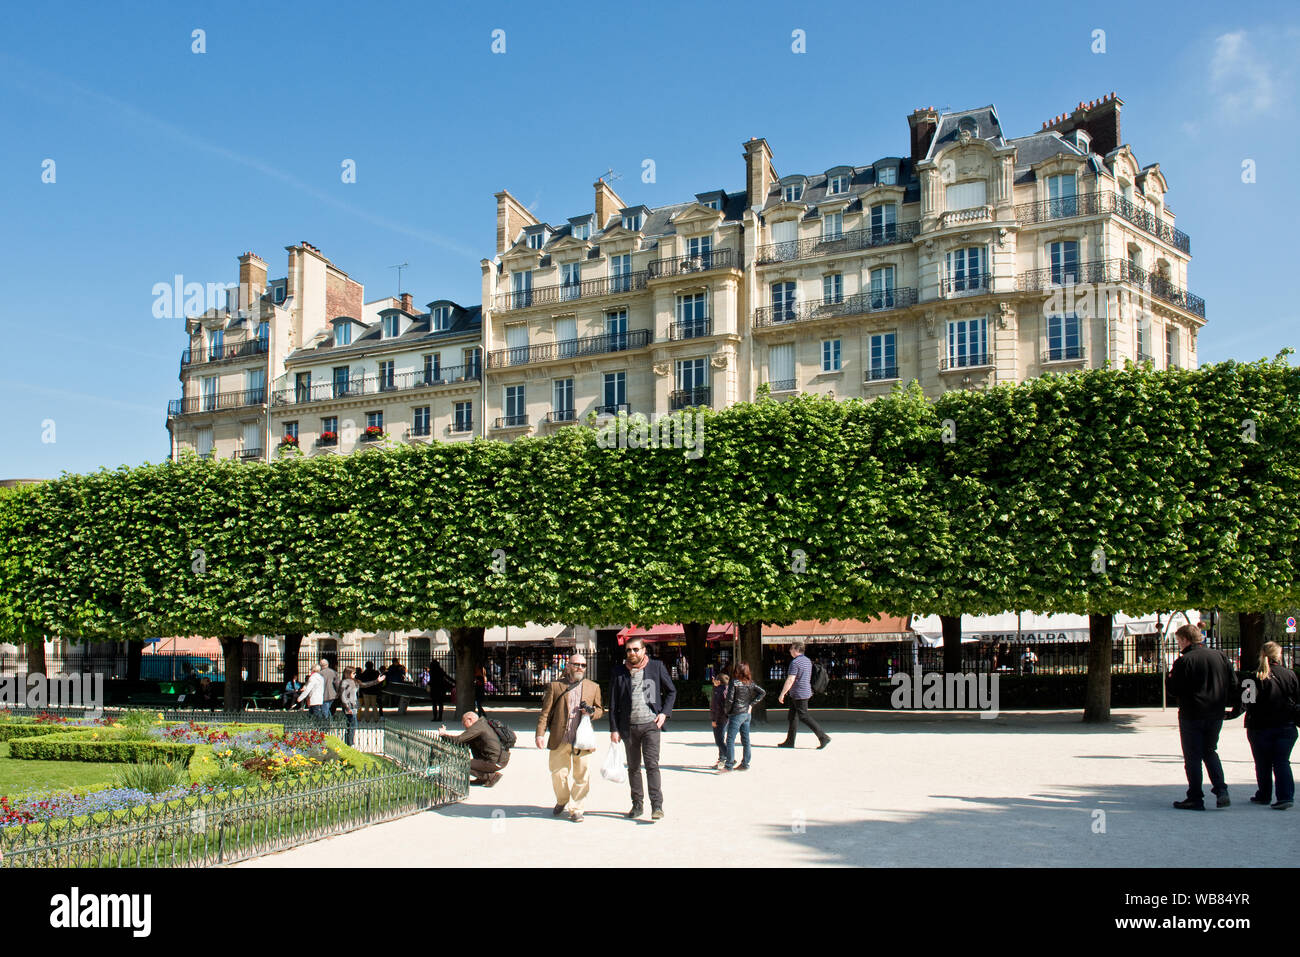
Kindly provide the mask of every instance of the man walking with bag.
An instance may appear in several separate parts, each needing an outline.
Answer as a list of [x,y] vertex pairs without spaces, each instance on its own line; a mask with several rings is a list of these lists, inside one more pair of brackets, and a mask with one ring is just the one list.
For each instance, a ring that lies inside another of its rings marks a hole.
[[[589,768],[590,758],[596,747],[594,732],[591,722],[604,716],[600,686],[586,678],[587,661],[584,654],[579,653],[572,656],[564,673],[567,680],[551,682],[546,688],[537,725],[536,744],[538,748],[549,747],[549,768],[556,799],[553,815],[559,817],[567,808],[571,821],[583,822],[583,802],[590,789]],[[549,744],[544,738],[549,732]]]
[[1230,807],[1230,798],[1217,748],[1226,710],[1232,708],[1232,718],[1241,712],[1233,705],[1239,701],[1237,676],[1224,654],[1203,644],[1201,631],[1191,624],[1180,627],[1175,633],[1180,652],[1167,677],[1167,690],[1179,700],[1178,722],[1188,788],[1186,800],[1174,802],[1175,809],[1205,810],[1202,783],[1202,762],[1209,774],[1218,809]]
[[802,721],[819,739],[818,749],[825,748],[831,739],[808,713],[808,703],[813,693],[813,665],[804,653],[804,642],[797,640],[791,643],[790,652],[792,659],[788,669],[787,677],[778,698],[778,703],[784,703],[788,694],[790,699],[788,717],[788,731],[786,740],[779,743],[777,747],[794,748],[798,721]]
[[644,760],[652,811],[652,821],[663,819],[661,783],[659,765],[661,731],[670,715],[676,696],[676,689],[664,665],[648,656],[643,639],[629,638],[625,648],[625,663],[616,667],[612,679],[610,717],[611,740],[616,744],[622,741],[626,750],[632,806],[626,817],[637,818],[643,813],[644,803],[641,765]]

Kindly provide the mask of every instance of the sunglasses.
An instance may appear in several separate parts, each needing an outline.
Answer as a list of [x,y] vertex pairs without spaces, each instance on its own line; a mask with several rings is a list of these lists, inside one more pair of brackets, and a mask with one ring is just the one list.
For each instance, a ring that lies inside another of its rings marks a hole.
[[576,662],[571,662],[571,665],[576,668],[586,668],[587,666],[585,662],[580,663]]

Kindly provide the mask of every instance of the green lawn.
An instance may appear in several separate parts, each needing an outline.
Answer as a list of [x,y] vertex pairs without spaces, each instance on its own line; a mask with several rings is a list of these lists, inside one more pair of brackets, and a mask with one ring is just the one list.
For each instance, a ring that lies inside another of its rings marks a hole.
[[117,770],[123,764],[74,761],[46,761],[9,759],[9,742],[0,742],[0,794],[14,796],[29,791],[111,785]]

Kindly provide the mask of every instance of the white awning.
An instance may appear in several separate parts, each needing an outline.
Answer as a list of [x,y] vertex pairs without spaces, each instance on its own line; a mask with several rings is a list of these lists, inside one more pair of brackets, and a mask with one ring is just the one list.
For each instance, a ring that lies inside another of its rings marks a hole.
[[484,640],[485,644],[527,644],[551,642],[561,644],[573,644],[573,628],[562,624],[538,625],[530,622],[523,626],[493,627],[485,630]]
[[[1088,616],[1073,614],[1049,614],[1021,613],[1017,623],[1017,614],[1012,612],[986,616],[962,616],[962,641],[1020,641],[1024,643],[1087,642],[1090,635]],[[1156,633],[1158,616],[1152,614],[1135,617],[1122,613],[1115,613],[1112,624],[1112,638],[1119,638],[1128,635]],[[937,646],[942,644],[942,628],[940,616],[932,615],[913,618],[912,627],[922,645]],[[1189,620],[1195,622],[1200,617],[1196,611],[1174,612],[1175,618],[1186,614]],[[1169,622],[1170,615],[1161,615],[1161,624]]]

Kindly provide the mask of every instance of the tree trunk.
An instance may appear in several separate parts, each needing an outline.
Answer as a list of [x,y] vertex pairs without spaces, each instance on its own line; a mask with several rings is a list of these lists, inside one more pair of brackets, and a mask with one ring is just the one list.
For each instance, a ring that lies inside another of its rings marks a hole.
[[243,646],[244,638],[241,634],[234,636],[223,636],[219,638],[223,650],[224,684],[224,711],[237,712],[242,710],[242,687],[241,670],[243,666]]
[[[737,661],[746,663],[751,668],[753,680],[761,685],[766,685],[766,675],[763,671],[761,635],[761,622],[744,622],[738,624],[738,638]],[[763,723],[767,721],[768,696],[752,706],[752,721]]]
[[709,628],[709,623],[690,622],[683,625],[686,644],[686,659],[688,664],[689,682],[696,683],[702,681],[705,673],[707,646],[707,639]]
[[282,683],[287,682],[298,673],[301,644],[304,637],[303,633],[286,633],[284,637],[284,646],[282,666]]
[[457,627],[450,629],[450,639],[455,659],[456,677],[456,708],[455,717],[459,719],[466,713],[474,709],[474,672],[483,659],[484,649],[484,628]]
[[44,642],[43,638],[27,644],[27,673],[32,674],[46,674],[46,664]]
[[943,670],[945,674],[962,672],[961,625],[961,616],[940,615],[941,621],[943,645]]
[[1238,618],[1240,641],[1240,654],[1239,669],[1243,671],[1252,671],[1256,669],[1265,639],[1265,615],[1261,612],[1238,612]]
[[143,649],[143,641],[127,641],[127,670],[126,677],[128,681],[139,681],[141,672]]
[[1090,723],[1110,722],[1112,654],[1112,632],[1113,616],[1089,614],[1089,632],[1088,663],[1083,720]]

